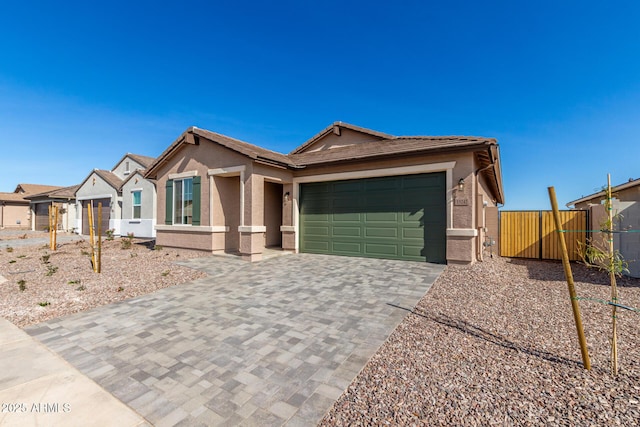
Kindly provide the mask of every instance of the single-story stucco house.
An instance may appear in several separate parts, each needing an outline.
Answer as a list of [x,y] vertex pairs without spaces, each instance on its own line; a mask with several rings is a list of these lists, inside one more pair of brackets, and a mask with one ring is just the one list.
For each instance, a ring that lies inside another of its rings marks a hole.
[[73,232],[77,229],[77,221],[75,193],[80,186],[76,185],[73,186],[65,187],[45,191],[40,193],[24,196],[30,203],[31,218],[30,229],[40,231],[49,230],[49,207],[56,206],[59,208],[57,230]]
[[[614,233],[614,249],[619,251],[628,264],[629,276],[639,278],[640,274],[640,232],[636,231],[640,229],[640,179],[630,179],[628,182],[612,187],[612,206],[615,217],[615,230],[621,233]],[[601,226],[608,217],[603,204],[606,198],[606,191],[600,191],[567,203],[567,207],[589,211],[589,230],[601,230]],[[596,244],[602,241],[602,233],[592,233],[592,238]]]
[[107,229],[113,230],[114,235],[126,235],[131,232],[137,237],[155,238],[155,206],[156,200],[154,183],[146,180],[141,174],[155,159],[151,157],[126,153],[111,170],[94,169],[80,185],[76,193],[78,220],[78,232],[82,235],[89,235],[88,206],[92,204],[96,218],[94,222],[97,229],[98,205],[102,203],[102,216],[101,223],[103,236]]
[[30,195],[62,188],[57,186],[34,184],[18,184],[13,193],[8,193],[4,192],[0,193],[0,229],[7,228],[26,229],[30,229],[31,219],[30,202],[26,197]]
[[449,136],[396,136],[336,121],[287,155],[272,151],[213,132],[193,127],[186,130],[148,167],[145,178],[155,180],[157,187],[157,244],[216,252],[236,252],[251,261],[261,259],[265,247],[276,247],[291,251],[423,261],[441,263],[471,263],[482,259],[485,236],[497,238],[497,229],[487,229],[488,224],[497,224],[497,204],[504,203],[498,143],[492,138]]

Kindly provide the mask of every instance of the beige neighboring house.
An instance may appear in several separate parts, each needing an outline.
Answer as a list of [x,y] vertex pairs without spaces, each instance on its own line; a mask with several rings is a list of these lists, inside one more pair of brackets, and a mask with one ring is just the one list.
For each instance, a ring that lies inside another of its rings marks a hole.
[[23,229],[30,229],[31,218],[30,203],[25,197],[34,194],[42,192],[62,188],[57,186],[33,184],[18,184],[13,193],[0,193],[0,229],[8,228]]
[[30,203],[30,210],[31,216],[30,229],[40,231],[49,230],[49,207],[58,206],[58,220],[57,229],[62,231],[75,232],[77,229],[77,219],[75,193],[79,185],[64,187],[26,196],[25,197]]
[[[149,217],[139,216],[138,213],[146,215],[155,215],[155,186],[153,182],[145,179],[141,174],[155,159],[151,157],[126,153],[111,170],[94,169],[80,185],[75,193],[78,227],[79,234],[89,235],[88,207],[92,204],[94,211],[96,231],[98,222],[98,206],[102,204],[102,214],[101,223],[103,236],[107,229],[114,230],[114,235],[125,235],[131,232],[138,237],[155,237],[155,216]],[[123,193],[123,185],[126,191]]]
[[216,133],[194,127],[189,128],[164,151],[147,170],[145,177],[157,181],[157,244],[216,252],[235,252],[252,261],[261,259],[265,246],[300,252],[411,260],[444,263],[471,263],[482,259],[485,237],[497,238],[497,230],[497,208],[504,200],[498,144],[495,139],[475,137],[396,136],[336,121],[287,155],[272,151]]
[[[640,230],[640,179],[631,179],[627,182],[612,188],[613,198],[612,206],[614,215],[617,217],[615,221],[615,229],[622,232],[614,234],[614,249],[619,251],[629,266],[629,276],[639,278],[640,274],[640,232],[631,230]],[[589,211],[589,227],[592,231],[601,229],[601,224],[608,218],[603,204],[606,198],[606,191],[601,191],[570,202],[566,206],[576,209]],[[593,233],[594,242],[601,242],[603,237],[601,233]]]

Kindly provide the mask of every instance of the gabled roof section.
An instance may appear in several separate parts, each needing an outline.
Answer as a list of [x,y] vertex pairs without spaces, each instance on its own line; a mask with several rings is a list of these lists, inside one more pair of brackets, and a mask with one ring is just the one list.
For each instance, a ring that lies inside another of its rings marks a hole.
[[72,185],[74,186],[63,187],[56,190],[48,191],[36,194],[25,196],[25,199],[32,200],[38,198],[56,198],[73,199],[75,198],[75,194],[78,189],[81,185]]
[[82,183],[78,185],[78,189],[83,186],[94,173],[100,177],[112,187],[118,191],[120,191],[121,186],[123,182],[119,177],[110,171],[99,169],[94,169],[83,181]]
[[155,161],[154,157],[147,156],[129,153],[126,153],[114,166],[112,169],[113,170],[124,161],[127,157],[130,158],[143,166],[143,168],[147,168]]
[[[570,202],[566,203],[566,207],[575,206],[575,204],[593,201],[594,203],[598,203],[606,196],[606,192],[607,191],[603,190],[592,194]],[[613,187],[611,189],[613,193],[617,192],[638,186],[640,186],[640,178],[636,179],[631,179],[627,182]]]
[[332,134],[340,136],[343,129],[347,129],[371,138],[371,141],[396,138],[392,135],[338,121],[330,125],[291,152],[290,154],[298,154],[309,150],[320,141]]
[[239,140],[217,133],[198,128],[194,126],[189,128],[184,132],[148,167],[144,178],[156,178],[157,169],[163,164],[167,162],[180,148],[187,144],[199,145],[202,141],[202,139],[222,146],[258,161],[262,161],[276,166],[285,167],[292,167],[291,161],[286,155],[262,148],[252,144]]
[[492,138],[457,136],[434,137],[422,136],[413,137],[394,137],[362,144],[352,145],[324,150],[288,155],[296,165],[307,166],[354,160],[358,160],[382,156],[387,157],[393,155],[405,155],[429,152],[456,151],[462,149],[477,148],[497,144],[496,140]]
[[13,193],[34,194],[40,193],[50,191],[63,188],[64,187],[58,186],[35,184],[19,183]]
[[119,190],[123,190],[122,189],[126,183],[130,181],[133,177],[138,176],[142,179],[146,179],[153,182],[154,180],[146,178],[145,177],[146,170],[144,169],[137,169],[123,180]]

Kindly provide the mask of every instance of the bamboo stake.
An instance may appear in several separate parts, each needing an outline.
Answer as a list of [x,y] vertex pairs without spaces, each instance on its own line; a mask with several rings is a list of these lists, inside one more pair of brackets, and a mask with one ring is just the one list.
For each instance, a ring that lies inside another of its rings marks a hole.
[[102,236],[101,232],[102,226],[102,205],[101,201],[98,205],[98,252],[97,273],[101,273],[101,246]]
[[48,222],[49,230],[50,244],[49,246],[51,250],[53,245],[52,226],[52,205],[49,205],[48,208]]
[[88,211],[89,231],[90,235],[91,257],[92,267],[95,273],[97,267],[95,249],[94,235],[93,208],[93,201],[89,199]]
[[58,206],[53,206],[54,211],[54,215],[53,234],[53,239],[52,250],[56,251],[57,245],[57,235],[58,215]]
[[611,372],[615,377],[618,373],[617,337],[617,305],[616,307],[618,297],[616,282],[615,272],[613,268],[614,264],[614,250],[613,227],[613,209],[612,202],[611,181],[610,174],[608,174],[607,197],[608,220],[609,226],[608,234],[609,244],[609,271],[611,287],[612,317],[612,328],[611,351]]
[[548,187],[549,195],[552,207],[554,220],[557,234],[562,253],[562,261],[564,269],[565,277],[567,281],[569,293],[581,351],[584,368],[588,370],[592,369],[585,336],[581,318],[580,310],[575,289],[574,281],[569,261],[569,258],[566,244],[563,233],[559,232],[562,228],[555,191],[554,187]]

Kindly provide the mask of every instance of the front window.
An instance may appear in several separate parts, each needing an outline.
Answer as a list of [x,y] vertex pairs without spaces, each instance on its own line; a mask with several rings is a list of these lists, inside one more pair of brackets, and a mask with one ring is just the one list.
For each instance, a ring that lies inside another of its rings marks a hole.
[[174,224],[184,225],[188,225],[192,224],[193,208],[193,178],[184,178],[186,179],[175,180],[174,183]]
[[141,217],[141,191],[137,190],[138,191],[132,191],[132,197],[133,215],[133,219],[140,219]]

